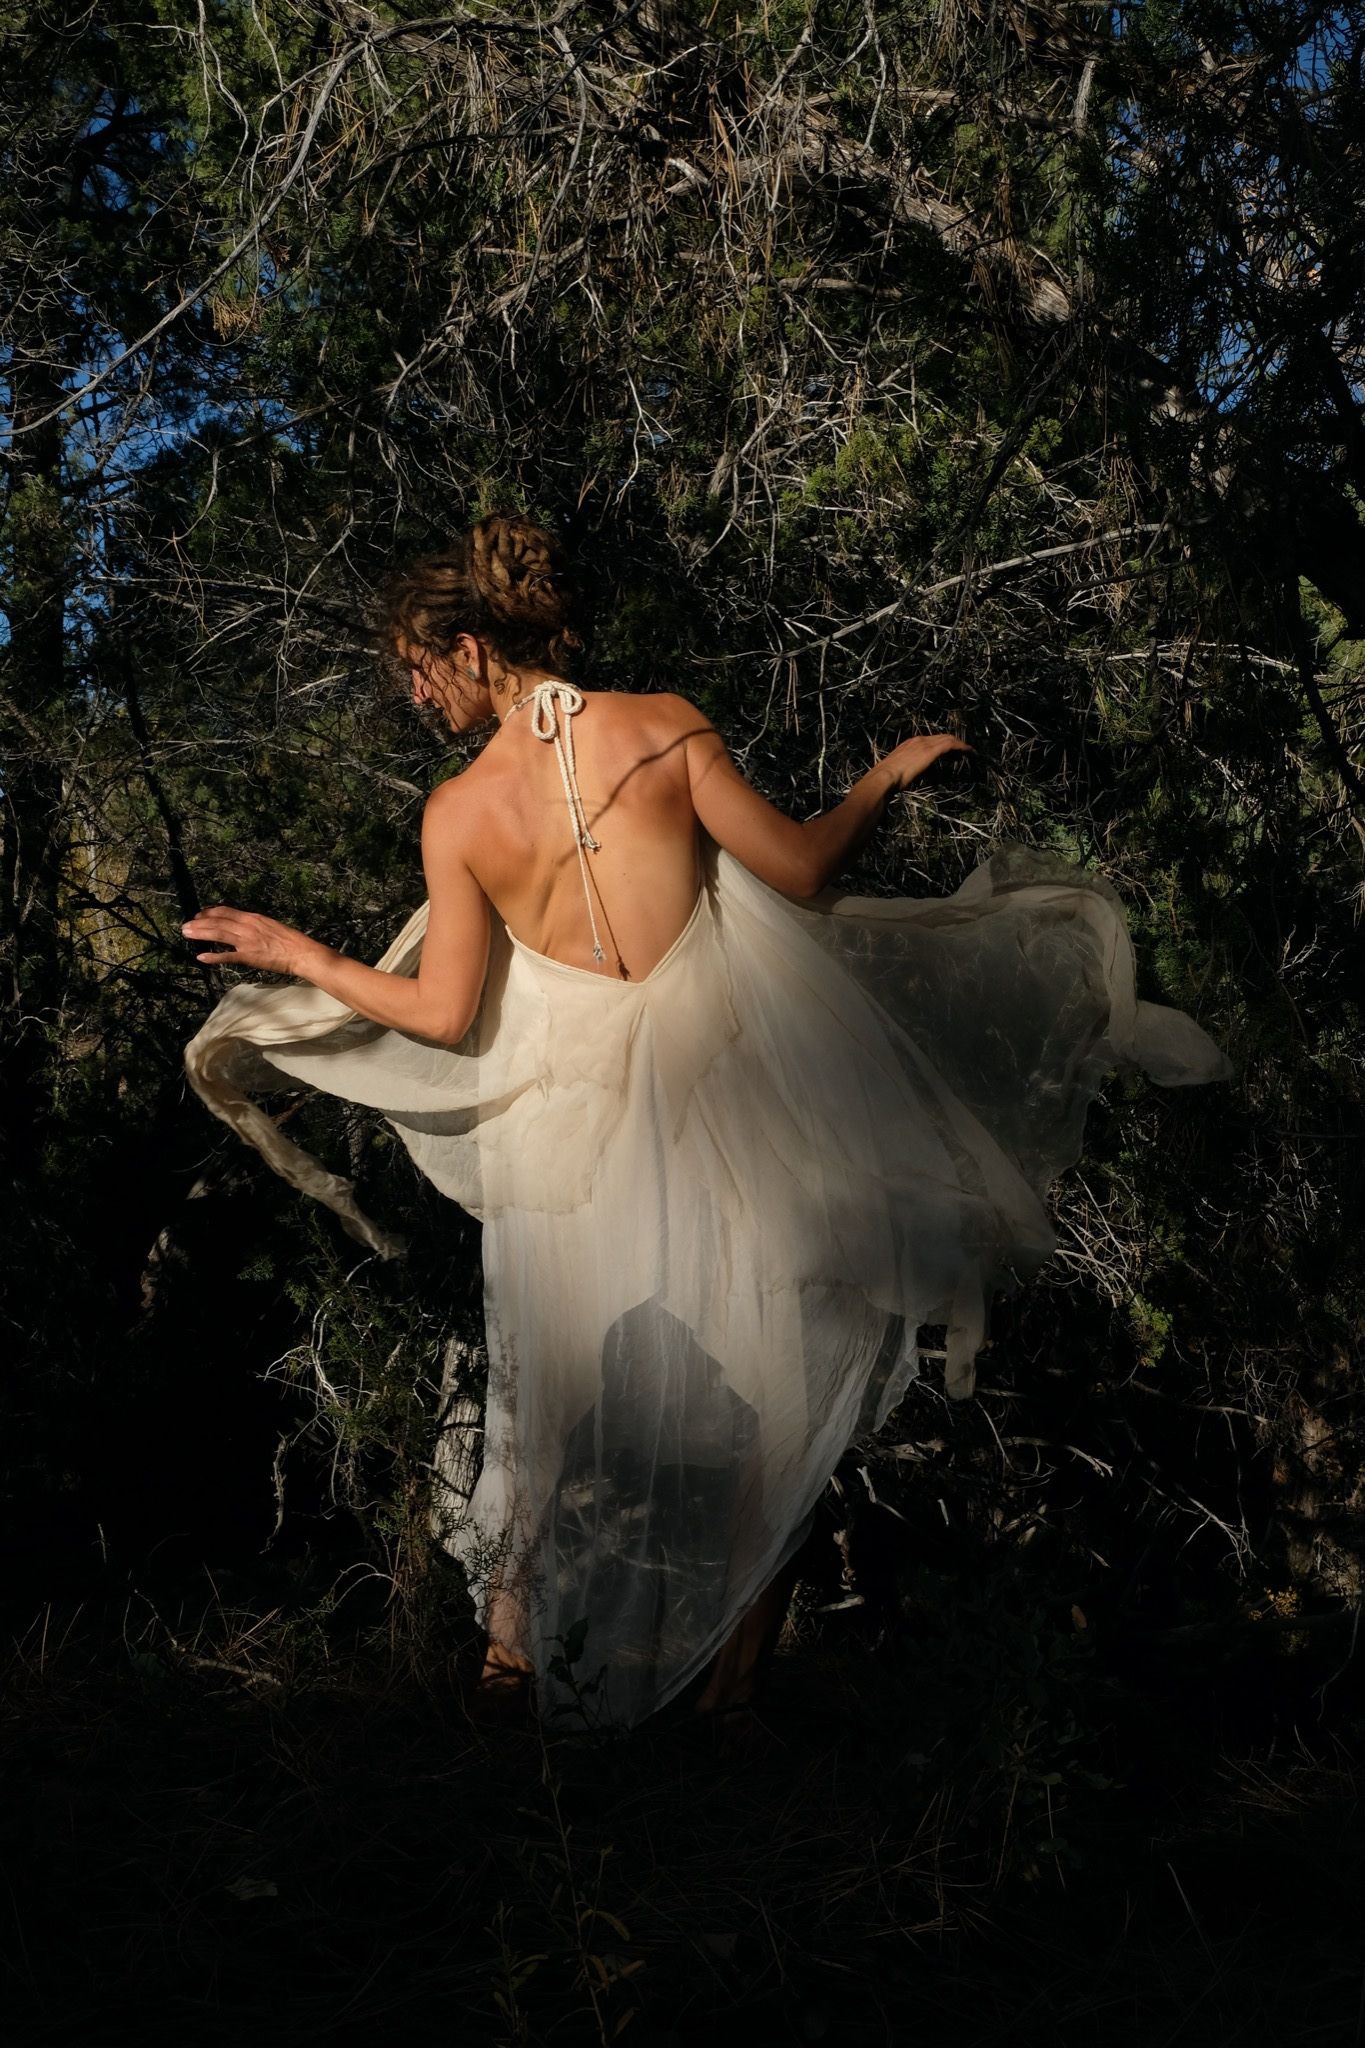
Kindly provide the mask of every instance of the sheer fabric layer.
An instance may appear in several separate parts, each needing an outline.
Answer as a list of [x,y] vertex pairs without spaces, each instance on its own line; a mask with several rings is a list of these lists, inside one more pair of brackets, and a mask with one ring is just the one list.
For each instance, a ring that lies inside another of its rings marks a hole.
[[[661,1705],[696,1674],[797,1541],[836,1462],[853,1436],[879,1428],[918,1370],[917,1330],[946,1326],[948,1395],[969,1396],[992,1295],[1034,1272],[1055,1246],[1043,1196],[1058,1173],[1080,1155],[1086,1109],[1109,1071],[1128,1064],[1171,1086],[1226,1077],[1227,1060],[1188,1015],[1136,1000],[1126,918],[1108,884],[1057,858],[1004,846],[949,899],[826,898],[793,905],[714,850],[694,918],[655,972],[636,984],[559,965],[498,932],[479,1021],[457,1051],[382,1029],[310,987],[237,987],[213,1012],[185,1054],[194,1088],[292,1183],[333,1207],[351,1234],[389,1256],[402,1245],[360,1212],[352,1188],[286,1139],[252,1094],[298,1082],[381,1110],[433,1184],[483,1220],[489,1375],[483,1470],[465,1518],[445,1539],[504,1638],[519,1633],[548,1705],[630,1726]],[[425,924],[423,905],[377,964],[415,974]]]

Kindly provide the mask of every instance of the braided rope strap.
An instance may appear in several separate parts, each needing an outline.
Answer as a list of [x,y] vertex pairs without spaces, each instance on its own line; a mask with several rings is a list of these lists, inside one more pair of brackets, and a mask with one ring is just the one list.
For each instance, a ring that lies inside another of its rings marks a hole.
[[[548,681],[537,684],[513,710],[532,707],[531,731],[538,740],[553,744],[569,809],[593,941],[592,958],[603,963],[606,957],[599,935],[585,852],[601,850],[589,828],[576,774],[571,718],[584,708],[584,698],[578,689],[565,681]],[[564,714],[562,729],[558,713],[561,708]]]

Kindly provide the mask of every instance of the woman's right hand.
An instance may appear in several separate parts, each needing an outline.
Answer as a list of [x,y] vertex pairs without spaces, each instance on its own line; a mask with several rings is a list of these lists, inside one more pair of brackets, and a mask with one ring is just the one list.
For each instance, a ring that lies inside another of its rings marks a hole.
[[949,753],[974,751],[970,743],[951,732],[917,736],[904,742],[885,756],[877,765],[880,770],[889,770],[894,776],[892,792],[903,791],[942,756]]

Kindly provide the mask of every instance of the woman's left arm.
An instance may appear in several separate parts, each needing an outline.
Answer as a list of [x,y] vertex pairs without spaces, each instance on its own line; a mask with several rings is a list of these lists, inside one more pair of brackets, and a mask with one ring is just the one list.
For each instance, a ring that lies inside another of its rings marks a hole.
[[208,940],[230,950],[196,955],[203,962],[265,969],[307,980],[372,1021],[407,1034],[453,1046],[462,1040],[477,1014],[487,968],[490,937],[489,901],[464,860],[460,844],[462,821],[452,782],[433,792],[423,817],[422,850],[429,902],[429,919],[416,978],[381,971],[351,958],[269,917],[221,905],[202,912],[181,927],[187,937]]

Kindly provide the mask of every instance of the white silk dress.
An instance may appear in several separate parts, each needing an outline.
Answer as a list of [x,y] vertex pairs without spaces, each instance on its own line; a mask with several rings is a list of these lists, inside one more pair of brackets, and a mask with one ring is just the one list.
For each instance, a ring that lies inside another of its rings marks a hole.
[[[918,1333],[946,1329],[945,1393],[968,1397],[992,1297],[1035,1271],[1056,1245],[1044,1199],[1050,1183],[1080,1155],[1086,1109],[1112,1069],[1134,1066],[1167,1087],[1226,1078],[1229,1062],[1190,1016],[1135,998],[1132,950],[1121,902],[1103,879],[1059,858],[1004,844],[948,899],[783,898],[714,846],[690,921],[650,974],[632,982],[554,962],[512,937],[498,918],[479,1017],[456,1050],[373,1024],[309,984],[234,987],[185,1050],[191,1085],[290,1182],[334,1209],[351,1235],[388,1256],[403,1246],[359,1210],[351,1186],[291,1143],[251,1096],[300,1083],[381,1111],[433,1185],[481,1220],[489,1368],[482,1471],[462,1522],[447,1538],[486,1617],[490,1587],[515,1588],[542,1708],[630,1727],[661,1706],[698,1673],[806,1531],[812,1509],[851,1439],[879,1428],[919,1371]],[[416,974],[428,912],[420,907],[376,965],[398,975]]]

